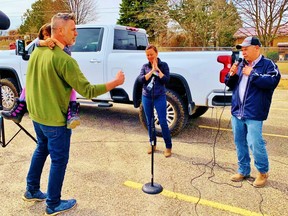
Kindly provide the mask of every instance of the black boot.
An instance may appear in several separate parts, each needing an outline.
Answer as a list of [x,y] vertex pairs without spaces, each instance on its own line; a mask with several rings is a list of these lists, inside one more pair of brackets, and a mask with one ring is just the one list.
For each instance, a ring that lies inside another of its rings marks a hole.
[[69,104],[67,115],[67,128],[72,129],[73,129],[79,125],[80,125],[80,117],[78,116],[80,104],[75,101],[71,101]]
[[14,121],[16,123],[20,123],[24,115],[27,111],[26,101],[19,101],[18,97],[14,106],[11,110],[7,111],[2,111],[0,114],[5,119]]

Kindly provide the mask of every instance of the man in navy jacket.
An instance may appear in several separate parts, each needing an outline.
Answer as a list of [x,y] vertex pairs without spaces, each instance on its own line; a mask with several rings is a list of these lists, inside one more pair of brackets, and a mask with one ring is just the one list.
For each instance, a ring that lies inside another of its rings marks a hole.
[[228,87],[233,90],[231,111],[232,117],[232,125],[238,160],[238,173],[230,177],[232,181],[241,181],[250,176],[251,169],[250,164],[249,148],[251,149],[254,159],[254,163],[256,168],[259,172],[253,184],[254,187],[264,187],[268,178],[269,165],[268,156],[266,148],[266,143],[263,139],[262,134],[263,121],[267,119],[274,90],[277,86],[280,80],[281,76],[277,66],[273,61],[264,57],[260,52],[261,43],[257,37],[246,37],[242,43],[236,46],[237,49],[241,49],[243,54],[244,59],[241,63],[232,65],[229,75],[227,74],[225,82]]

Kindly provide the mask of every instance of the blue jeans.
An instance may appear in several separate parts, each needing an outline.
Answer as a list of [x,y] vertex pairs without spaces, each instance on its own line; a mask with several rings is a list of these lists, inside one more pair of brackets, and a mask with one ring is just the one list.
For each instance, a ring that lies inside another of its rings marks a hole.
[[34,127],[36,133],[37,139],[37,144],[36,148],[32,157],[31,163],[27,177],[27,190],[32,192],[40,189],[40,182],[42,171],[47,157],[50,153],[51,163],[48,183],[47,196],[47,201],[46,199],[47,206],[53,208],[60,204],[61,192],[67,164],[68,164],[70,146],[71,130],[66,128],[66,126],[46,126],[39,123],[33,121]]
[[167,148],[171,149],[172,147],[171,135],[170,132],[167,121],[167,106],[166,95],[162,95],[155,98],[154,99],[154,107],[153,106],[153,99],[142,95],[142,103],[144,110],[146,118],[147,125],[149,137],[150,139],[150,143],[155,140],[156,142],[156,134],[152,134],[152,116],[155,108],[157,112],[158,117],[162,132],[162,134],[166,147]]
[[251,171],[250,164],[249,148],[250,148],[254,158],[254,164],[257,169],[260,173],[267,173],[269,169],[269,165],[268,156],[266,148],[266,144],[262,137],[262,131],[263,121],[252,120],[246,119],[239,119],[232,115],[232,125],[234,136],[234,140],[236,147],[237,154],[238,160],[238,173],[239,173],[245,176],[249,175]]

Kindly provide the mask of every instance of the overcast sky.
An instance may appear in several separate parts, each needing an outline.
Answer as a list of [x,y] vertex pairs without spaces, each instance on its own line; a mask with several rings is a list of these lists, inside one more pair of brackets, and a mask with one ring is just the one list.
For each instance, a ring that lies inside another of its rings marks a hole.
[[[0,0],[0,10],[6,14],[10,19],[11,24],[9,29],[8,30],[16,29],[20,26],[22,22],[21,17],[27,9],[31,9],[31,5],[37,0]],[[116,23],[116,22],[119,17],[119,4],[123,1],[121,0],[95,0],[97,7],[96,6],[97,14],[97,22],[104,23]]]

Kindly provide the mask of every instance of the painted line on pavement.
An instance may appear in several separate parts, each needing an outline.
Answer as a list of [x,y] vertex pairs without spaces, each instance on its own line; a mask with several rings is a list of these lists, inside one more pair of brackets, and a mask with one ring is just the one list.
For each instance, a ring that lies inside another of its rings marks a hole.
[[[231,131],[232,133],[232,129],[226,128],[220,128],[208,126],[200,125],[197,127],[202,128],[209,129],[218,130],[218,129],[222,131]],[[267,133],[263,133],[263,135],[268,136],[277,137],[284,138],[288,138],[288,137],[287,135],[271,134]]]
[[[271,110],[275,110],[288,111],[288,108],[275,108],[271,107]],[[286,101],[282,101],[286,103],[288,102]]]
[[[172,192],[164,189],[163,190],[160,194],[166,197],[172,198],[192,203],[197,203],[200,205],[206,206],[214,208],[221,210],[227,211],[241,215],[246,216],[263,216],[261,213],[253,212],[245,209],[232,206],[216,202],[203,199],[198,200],[200,199],[197,197],[189,196],[184,194]],[[143,185],[142,184],[130,181],[127,181],[123,183],[125,186],[140,190],[141,190]]]

